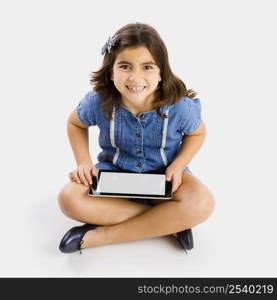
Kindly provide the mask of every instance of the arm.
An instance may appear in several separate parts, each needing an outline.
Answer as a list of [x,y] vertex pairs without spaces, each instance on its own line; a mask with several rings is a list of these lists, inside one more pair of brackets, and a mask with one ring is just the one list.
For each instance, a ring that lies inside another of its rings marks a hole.
[[206,132],[206,128],[204,122],[202,121],[198,129],[195,131],[191,133],[186,135],[186,136],[183,140],[180,150],[178,154],[172,163],[177,166],[181,167],[182,169],[186,167],[190,162],[195,155],[199,150],[203,144],[205,139]]
[[85,161],[90,161],[92,164],[92,160],[89,151],[88,127],[81,122],[78,117],[76,110],[73,110],[69,116],[67,123],[67,132],[70,143],[74,154],[77,165]]

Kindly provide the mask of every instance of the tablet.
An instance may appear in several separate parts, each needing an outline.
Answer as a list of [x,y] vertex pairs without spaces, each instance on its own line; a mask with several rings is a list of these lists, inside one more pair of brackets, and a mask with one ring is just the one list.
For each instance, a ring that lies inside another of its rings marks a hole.
[[155,172],[137,173],[126,171],[99,170],[97,177],[93,176],[92,180],[93,182],[89,190],[88,195],[92,196],[103,197],[113,197],[136,198],[159,199],[172,199],[172,185],[170,181],[166,181],[166,176],[164,172]]

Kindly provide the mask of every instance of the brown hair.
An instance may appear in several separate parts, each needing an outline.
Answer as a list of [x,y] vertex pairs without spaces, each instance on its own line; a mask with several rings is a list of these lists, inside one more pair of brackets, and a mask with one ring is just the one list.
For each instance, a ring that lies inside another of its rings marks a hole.
[[115,43],[108,54],[106,50],[101,68],[95,72],[91,72],[90,84],[94,87],[92,88],[101,95],[102,101],[100,109],[105,112],[108,119],[112,120],[112,112],[114,105],[118,110],[120,93],[116,88],[111,78],[113,67],[118,53],[127,48],[133,48],[141,46],[145,46],[149,51],[155,60],[160,70],[161,80],[154,94],[153,107],[159,116],[163,118],[167,117],[166,115],[160,112],[160,107],[169,103],[169,105],[178,103],[181,97],[186,96],[190,98],[193,98],[198,94],[192,90],[187,90],[184,82],[174,75],[170,68],[167,50],[165,45],[158,33],[154,28],[147,24],[136,22],[124,26],[115,33]]

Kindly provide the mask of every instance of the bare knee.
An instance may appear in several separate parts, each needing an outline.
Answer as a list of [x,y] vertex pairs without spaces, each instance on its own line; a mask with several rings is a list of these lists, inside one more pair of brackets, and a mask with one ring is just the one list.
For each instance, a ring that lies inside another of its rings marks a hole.
[[81,184],[74,183],[72,182],[68,182],[61,190],[59,193],[57,198],[59,206],[62,212],[66,215],[72,218],[75,214],[76,210],[78,210],[78,199],[82,199],[81,198],[86,192],[88,188],[84,186]]
[[214,210],[215,206],[215,200],[213,194],[208,191],[204,193],[203,192],[195,193],[192,197],[192,194],[189,198],[179,199],[179,208],[180,222],[184,225],[184,229],[190,228],[204,221],[211,215]]
[[215,205],[215,199],[212,193],[208,192],[203,195],[200,196],[196,202],[196,204],[194,208],[193,207],[193,212],[197,219],[198,223],[200,223],[207,219],[212,213],[214,211]]

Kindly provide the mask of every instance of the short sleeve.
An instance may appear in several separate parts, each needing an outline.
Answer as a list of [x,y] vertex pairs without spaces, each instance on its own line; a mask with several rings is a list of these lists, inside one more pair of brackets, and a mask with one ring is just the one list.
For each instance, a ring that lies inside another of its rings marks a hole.
[[79,103],[76,108],[78,116],[81,122],[87,126],[92,126],[96,125],[95,112],[95,92],[93,91],[91,91],[87,93]]
[[194,98],[194,99],[187,97],[186,97],[180,101],[184,101],[183,106],[184,110],[183,113],[183,117],[181,122],[181,126],[180,130],[185,134],[189,134],[197,130],[201,122],[201,103],[199,98]]

